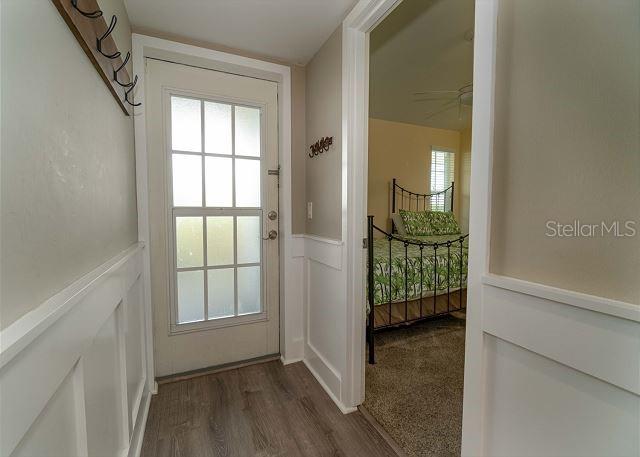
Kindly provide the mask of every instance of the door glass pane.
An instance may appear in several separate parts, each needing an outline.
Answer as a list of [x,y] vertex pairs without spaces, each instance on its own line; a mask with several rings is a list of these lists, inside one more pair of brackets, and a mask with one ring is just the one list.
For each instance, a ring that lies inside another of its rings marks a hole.
[[260,266],[252,266],[250,267],[241,267],[237,269],[238,291],[238,314],[240,315],[260,312],[261,308],[260,300],[261,294],[261,289]]
[[233,216],[218,216],[216,217],[207,217],[207,261],[209,266],[224,265],[234,264],[234,247],[233,224]]
[[201,152],[201,114],[200,101],[192,99],[177,97],[171,97],[172,150],[195,152]]
[[235,154],[238,155],[260,157],[260,110],[256,108],[252,108],[236,106],[235,109]]
[[177,272],[178,306],[178,322],[181,323],[200,321],[204,319],[204,272],[201,270],[197,271]]
[[232,206],[232,159],[219,157],[205,157],[205,181],[206,205],[210,207],[228,207]]
[[182,154],[172,154],[172,161],[173,195],[173,202],[174,206],[202,206],[202,187],[201,156],[188,155]]
[[215,319],[225,317],[230,317],[234,315],[234,305],[235,301],[234,284],[234,268],[224,269],[214,269],[208,271],[208,319]]
[[260,262],[261,233],[260,226],[260,218],[257,216],[239,216],[237,219],[237,251],[238,263],[256,263]]
[[176,217],[176,238],[177,268],[198,267],[203,266],[203,221],[202,217]]
[[231,126],[231,105],[209,102],[204,102],[205,124],[205,152],[215,154],[225,154],[232,155]]
[[260,207],[260,161],[248,159],[236,159],[235,168],[235,181],[236,203],[237,207]]

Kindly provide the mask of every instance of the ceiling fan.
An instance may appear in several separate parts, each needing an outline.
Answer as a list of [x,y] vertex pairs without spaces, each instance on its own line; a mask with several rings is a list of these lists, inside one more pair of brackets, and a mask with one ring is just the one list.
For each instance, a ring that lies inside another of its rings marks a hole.
[[414,102],[423,102],[442,101],[443,103],[434,111],[428,113],[426,119],[431,118],[441,113],[457,107],[458,111],[458,118],[462,119],[462,107],[467,106],[471,107],[473,100],[473,84],[467,84],[456,90],[438,90],[414,92]]

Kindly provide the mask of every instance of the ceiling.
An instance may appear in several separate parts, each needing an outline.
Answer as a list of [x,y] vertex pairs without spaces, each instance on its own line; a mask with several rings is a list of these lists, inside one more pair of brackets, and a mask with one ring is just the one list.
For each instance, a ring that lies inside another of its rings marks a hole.
[[306,64],[341,22],[357,0],[124,0],[132,26],[225,46],[267,56],[290,63]]
[[436,115],[431,115],[443,108],[444,100],[416,102],[414,93],[419,91],[456,90],[472,82],[473,56],[473,42],[469,35],[472,31],[474,22],[474,0],[404,0],[387,18],[372,31],[370,47],[371,52],[370,67],[370,115],[375,118],[454,130],[461,130],[471,125],[471,107],[463,105],[459,116],[458,105],[454,104],[452,108]]

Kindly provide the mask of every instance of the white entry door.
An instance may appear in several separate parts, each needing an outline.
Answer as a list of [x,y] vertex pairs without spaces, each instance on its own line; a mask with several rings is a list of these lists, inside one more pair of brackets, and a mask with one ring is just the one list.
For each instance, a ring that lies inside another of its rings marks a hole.
[[150,59],[146,59],[146,67],[151,239],[151,265],[156,375],[163,376],[271,355],[279,353],[278,190],[277,84],[273,82]]

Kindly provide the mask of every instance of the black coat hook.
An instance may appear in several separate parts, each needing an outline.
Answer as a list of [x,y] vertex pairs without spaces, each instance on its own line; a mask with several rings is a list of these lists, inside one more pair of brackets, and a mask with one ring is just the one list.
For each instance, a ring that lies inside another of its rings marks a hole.
[[136,75],[132,83],[130,83],[130,87],[125,91],[125,101],[130,105],[136,107],[141,105],[143,103],[135,103],[129,100],[129,95],[134,89],[138,81],[138,76]]
[[113,59],[120,57],[121,53],[118,51],[112,54],[107,54],[102,51],[102,41],[108,37],[114,30],[117,23],[117,16],[113,15],[109,26],[105,33],[102,36],[97,38],[97,50],[103,55],[108,58]]
[[100,17],[104,14],[101,10],[97,10],[92,12],[89,12],[81,10],[78,6],[78,0],[71,0],[71,3],[74,8],[81,14],[86,17],[94,19]]
[[133,82],[126,83],[126,84],[119,81],[118,78],[118,72],[122,70],[125,67],[131,56],[131,53],[128,51],[121,65],[116,69],[114,69],[114,75],[113,77],[115,82],[122,87],[127,87],[127,88],[134,84],[133,83]]

